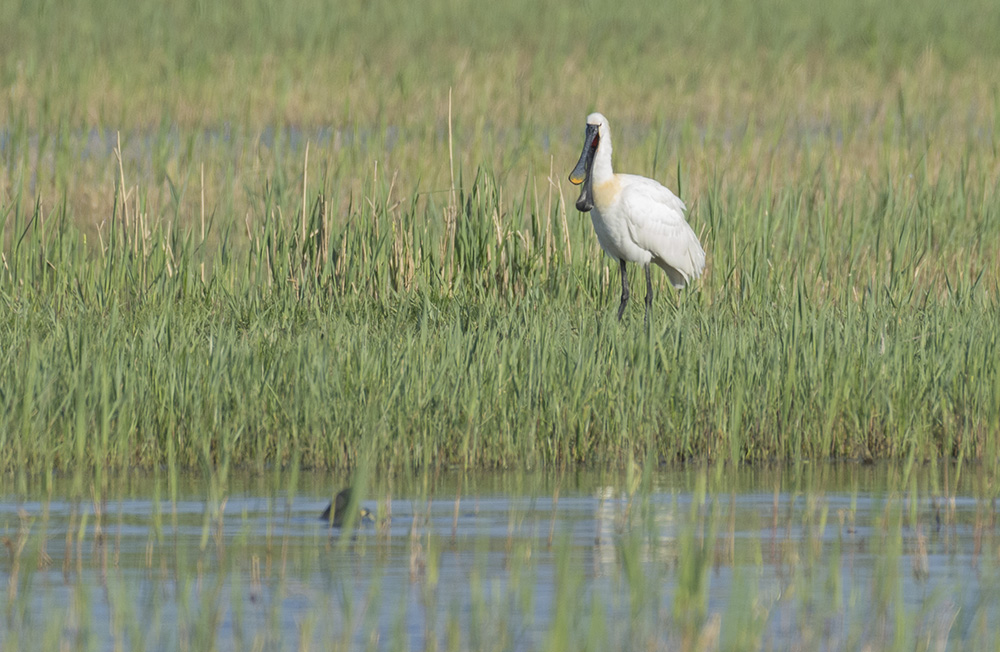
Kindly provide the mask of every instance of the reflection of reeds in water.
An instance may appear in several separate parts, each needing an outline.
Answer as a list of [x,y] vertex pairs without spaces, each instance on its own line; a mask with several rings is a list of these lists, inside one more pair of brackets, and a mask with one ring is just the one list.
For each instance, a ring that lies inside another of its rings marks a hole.
[[[0,541],[8,553],[9,562],[8,593],[8,601],[14,601],[17,597],[22,555],[28,540],[33,520],[24,509],[19,509],[17,513],[19,520],[17,533],[12,540],[9,536],[0,537]],[[39,566],[47,565],[47,561],[40,559]]]
[[[515,500],[506,516],[508,526],[481,540],[475,535],[477,510],[461,515],[456,535],[451,504],[432,520],[430,508],[416,508],[402,543],[381,535],[331,542],[326,529],[282,514],[225,513],[226,500],[155,523],[135,516],[136,510],[118,509],[118,532],[113,539],[104,503],[71,506],[42,523],[22,509],[3,529],[6,624],[0,635],[4,649],[32,649],[28,637],[67,643],[123,636],[149,628],[150,641],[187,641],[193,647],[253,647],[253,641],[279,639],[303,621],[300,635],[353,647],[365,641],[392,641],[392,618],[403,617],[432,641],[520,641],[532,646],[579,649],[593,643],[603,649],[737,649],[842,647],[844,641],[873,649],[901,646],[917,637],[953,647],[976,637],[976,628],[956,629],[958,611],[971,608],[967,593],[954,591],[953,574],[972,574],[985,591],[996,582],[990,567],[1000,540],[988,500],[962,506],[951,496],[933,500],[895,491],[863,503],[821,491],[780,491],[753,502],[705,482],[669,497],[605,485],[589,493],[594,506],[585,521],[567,521],[558,511],[565,489],[552,489],[552,507],[523,508]],[[46,599],[44,532],[70,531],[65,557],[71,569],[61,582],[73,597],[36,609]],[[944,503],[950,506],[940,529],[934,525]],[[463,484],[463,501],[479,501]],[[115,564],[106,548],[115,540]],[[469,607],[449,612],[456,601]],[[488,514],[494,527],[500,514]]]

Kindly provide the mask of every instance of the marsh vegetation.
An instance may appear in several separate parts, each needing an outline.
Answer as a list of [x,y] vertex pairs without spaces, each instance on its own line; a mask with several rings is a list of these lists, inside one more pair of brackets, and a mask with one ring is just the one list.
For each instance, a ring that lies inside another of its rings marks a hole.
[[[234,2],[0,2],[0,468],[4,647],[173,648],[317,647],[465,649],[637,649],[862,649],[992,648],[997,608],[994,500],[1000,426],[1000,157],[999,4],[988,2],[698,2],[480,3],[440,0],[411,5],[374,1]],[[577,213],[567,175],[577,159],[586,115],[597,109],[614,125],[615,169],[658,179],[681,197],[709,260],[695,286],[677,293],[659,276],[648,328],[638,301],[617,322],[618,270],[601,252],[588,217]],[[889,469],[869,490],[821,482],[752,491],[746,531],[731,520],[743,499],[728,479],[791,462],[795,475],[835,473],[831,460]],[[350,473],[379,505],[379,525],[333,543],[316,517]],[[542,472],[531,486],[503,486],[485,522],[469,516],[463,542],[449,549],[455,497],[492,495],[481,487],[496,469]],[[458,608],[440,572],[472,573]],[[654,479],[664,468],[703,475],[677,484]],[[551,483],[586,470],[613,475],[590,482]],[[593,543],[601,503],[613,525]],[[573,539],[578,516],[587,541]]]
[[[7,4],[3,10],[2,200],[0,466],[9,470],[284,465],[349,468],[359,461],[397,470],[452,464],[473,468],[624,464],[628,459],[753,461],[804,458],[995,458],[1000,412],[997,333],[1000,230],[996,117],[997,8],[989,3],[805,7],[783,2],[677,7],[669,24],[660,6],[542,8],[516,2],[482,11],[460,3],[429,3],[425,11],[351,2],[333,12],[317,1],[279,12],[269,4],[238,10],[228,3],[123,7],[97,0],[72,7]],[[622,328],[614,323],[615,265],[601,255],[588,219],[573,210],[568,181],[587,112],[596,107],[614,117],[617,167],[663,180],[690,205],[688,219],[709,252],[709,269],[695,290],[676,294],[659,278],[655,319],[647,331],[631,309]]]

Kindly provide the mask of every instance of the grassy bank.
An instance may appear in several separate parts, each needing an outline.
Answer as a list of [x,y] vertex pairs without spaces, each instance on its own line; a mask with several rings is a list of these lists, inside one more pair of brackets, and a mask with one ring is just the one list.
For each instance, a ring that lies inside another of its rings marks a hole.
[[[644,10],[504,5],[481,14],[459,3],[432,4],[418,17],[375,3],[331,9],[312,2],[284,12],[262,4],[240,12],[223,4],[119,9],[96,1],[72,6],[4,7],[3,76],[9,90],[1,117],[0,468],[39,469],[219,465],[411,468],[450,464],[479,467],[622,463],[630,459],[750,461],[804,457],[995,458],[1000,416],[997,334],[1000,246],[996,115],[997,8],[836,4],[810,14],[794,3],[738,4],[728,12],[692,6],[685,21],[656,23]],[[565,178],[577,156],[585,113],[596,107],[611,119],[617,168],[657,177],[680,193],[710,258],[697,289],[677,295],[660,277],[649,331],[636,301],[621,326],[614,321],[618,282]]]

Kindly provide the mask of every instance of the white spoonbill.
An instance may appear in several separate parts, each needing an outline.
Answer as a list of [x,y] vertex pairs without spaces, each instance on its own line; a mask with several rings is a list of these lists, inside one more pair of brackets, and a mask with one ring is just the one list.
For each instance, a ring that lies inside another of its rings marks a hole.
[[569,179],[574,185],[583,185],[576,206],[581,212],[589,212],[600,245],[607,254],[619,261],[622,285],[621,303],[618,312],[618,320],[622,318],[629,295],[626,268],[626,261],[640,263],[644,267],[647,285],[645,304],[647,321],[652,300],[651,262],[661,267],[667,274],[672,285],[679,290],[701,274],[705,264],[705,253],[695,233],[684,218],[685,204],[667,188],[654,180],[636,175],[613,173],[611,160],[612,148],[609,123],[601,113],[593,113],[588,116],[584,146],[579,160]]

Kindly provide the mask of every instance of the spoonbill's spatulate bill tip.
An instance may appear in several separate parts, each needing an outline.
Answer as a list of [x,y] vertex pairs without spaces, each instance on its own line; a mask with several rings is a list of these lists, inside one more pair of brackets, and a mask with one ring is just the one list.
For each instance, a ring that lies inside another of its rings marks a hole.
[[697,236],[685,220],[683,202],[668,189],[654,180],[636,175],[614,173],[611,161],[612,148],[609,123],[603,115],[595,112],[588,115],[583,149],[579,160],[569,178],[572,183],[582,187],[575,206],[582,212],[589,212],[599,243],[605,252],[619,261],[622,278],[622,296],[618,314],[621,320],[629,296],[625,262],[634,262],[643,265],[647,280],[646,319],[652,302],[652,284],[649,269],[650,262],[664,269],[675,288],[683,288],[702,273],[705,263],[705,255]]

